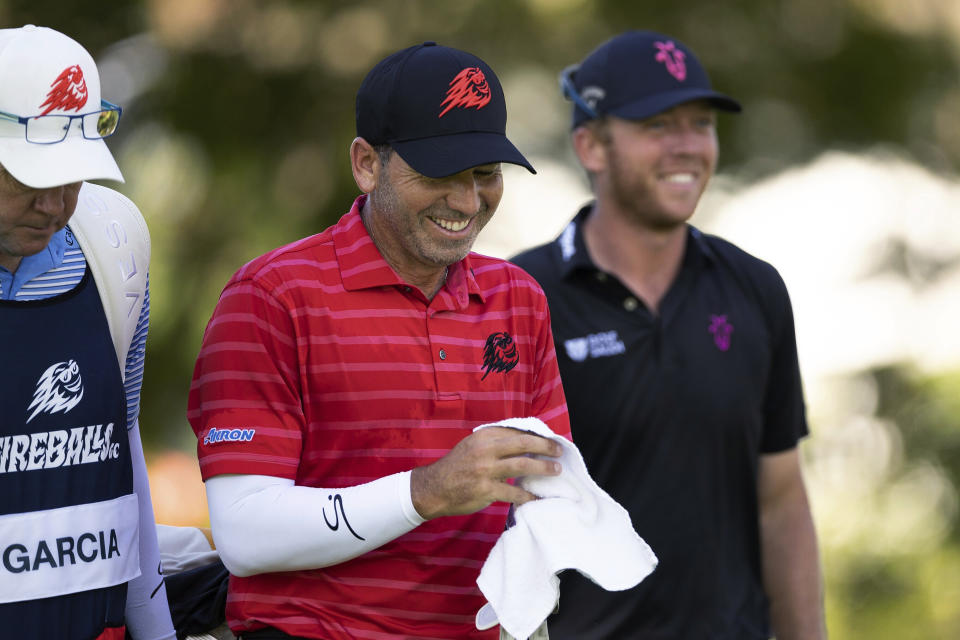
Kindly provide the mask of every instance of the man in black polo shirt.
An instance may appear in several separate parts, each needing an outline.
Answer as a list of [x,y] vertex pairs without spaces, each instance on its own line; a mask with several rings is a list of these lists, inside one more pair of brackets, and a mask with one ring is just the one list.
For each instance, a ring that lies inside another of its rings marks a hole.
[[650,32],[626,32],[602,44],[579,65],[560,74],[565,95],[574,101],[572,142],[579,160],[589,176],[596,201],[585,206],[554,242],[523,253],[513,260],[541,282],[550,303],[555,341],[575,439],[595,480],[630,511],[635,527],[661,560],[655,572],[638,586],[625,592],[608,593],[572,571],[562,575],[559,613],[550,620],[550,638],[738,639],[824,638],[822,591],[816,537],[802,476],[797,443],[807,433],[791,308],[785,285],[774,268],[721,239],[702,233],[687,223],[717,163],[716,110],[739,112],[740,104],[712,89],[707,75],[692,52],[676,39]]

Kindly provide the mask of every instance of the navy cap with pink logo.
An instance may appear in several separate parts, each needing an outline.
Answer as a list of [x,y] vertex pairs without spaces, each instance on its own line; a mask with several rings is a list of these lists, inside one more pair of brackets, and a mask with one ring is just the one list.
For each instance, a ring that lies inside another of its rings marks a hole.
[[612,38],[600,45],[578,65],[573,65],[561,72],[560,81],[564,96],[573,101],[573,127],[607,114],[626,119],[644,119],[683,103],[698,100],[708,100],[716,109],[738,113],[742,108],[737,101],[721,93],[714,91],[707,73],[693,52],[683,43],[671,37],[649,31],[628,31]]
[[487,64],[472,54],[431,42],[426,42],[394,53],[377,64],[368,74],[359,88],[356,99],[356,119],[357,135],[373,145],[389,145],[416,171],[426,176],[436,178],[452,175],[476,166],[504,162],[522,166],[535,173],[533,167],[505,135],[507,115],[504,95],[499,80]]

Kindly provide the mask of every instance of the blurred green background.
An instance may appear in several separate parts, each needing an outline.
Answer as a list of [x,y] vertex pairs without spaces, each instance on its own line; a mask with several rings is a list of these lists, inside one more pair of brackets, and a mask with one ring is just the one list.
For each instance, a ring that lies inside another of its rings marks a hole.
[[427,0],[362,1],[147,0],[96,4],[75,0],[0,0],[0,23],[7,27],[30,23],[57,28],[83,43],[100,64],[104,97],[125,107],[119,133],[109,141],[127,180],[120,188],[139,205],[153,230],[152,313],[141,417],[159,521],[170,523],[202,522],[205,516],[189,427],[184,416],[190,377],[203,330],[224,283],[241,264],[271,248],[324,229],[346,211],[356,194],[346,154],[354,134],[353,99],[363,75],[377,60],[395,50],[427,39],[468,50],[484,58],[497,72],[507,92],[509,136],[542,171],[534,179],[509,171],[504,200],[484,250],[502,256],[547,239],[573,214],[587,193],[568,147],[568,108],[556,90],[556,73],[611,35],[632,27],[667,32],[690,45],[709,69],[715,86],[743,102],[745,114],[720,119],[721,167],[694,222],[729,237],[781,269],[793,296],[813,434],[802,446],[823,555],[829,628],[833,639],[960,638],[960,529],[957,522],[957,488],[960,481],[960,201],[960,2],[952,0],[690,0],[656,3],[633,0]]

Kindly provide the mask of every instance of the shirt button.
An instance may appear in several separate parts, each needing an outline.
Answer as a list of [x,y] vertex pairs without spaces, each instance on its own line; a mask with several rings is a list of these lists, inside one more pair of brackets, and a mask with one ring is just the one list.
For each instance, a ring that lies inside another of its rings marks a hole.
[[609,278],[608,277],[606,273],[601,271],[597,271],[595,275],[596,276],[596,280],[600,282],[607,282],[605,281]]
[[639,304],[638,300],[633,297],[627,297],[623,302],[624,308],[628,311],[634,311],[638,308]]
[[445,360],[447,356],[445,351],[444,349],[440,349],[439,354],[439,356],[441,360]]

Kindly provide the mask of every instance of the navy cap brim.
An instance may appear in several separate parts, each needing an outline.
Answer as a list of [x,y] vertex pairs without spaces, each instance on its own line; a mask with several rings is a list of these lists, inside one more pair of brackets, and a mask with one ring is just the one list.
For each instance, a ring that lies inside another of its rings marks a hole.
[[681,104],[698,100],[706,100],[717,109],[730,112],[739,112],[743,109],[738,102],[728,96],[714,91],[697,88],[691,88],[658,94],[644,99],[621,106],[608,108],[605,113],[622,118],[639,120],[648,118]]
[[490,132],[468,132],[410,140],[389,142],[390,146],[414,169],[423,175],[433,178],[443,178],[479,166],[497,163],[509,163],[524,167],[535,174],[534,168],[512,143],[503,134]]

